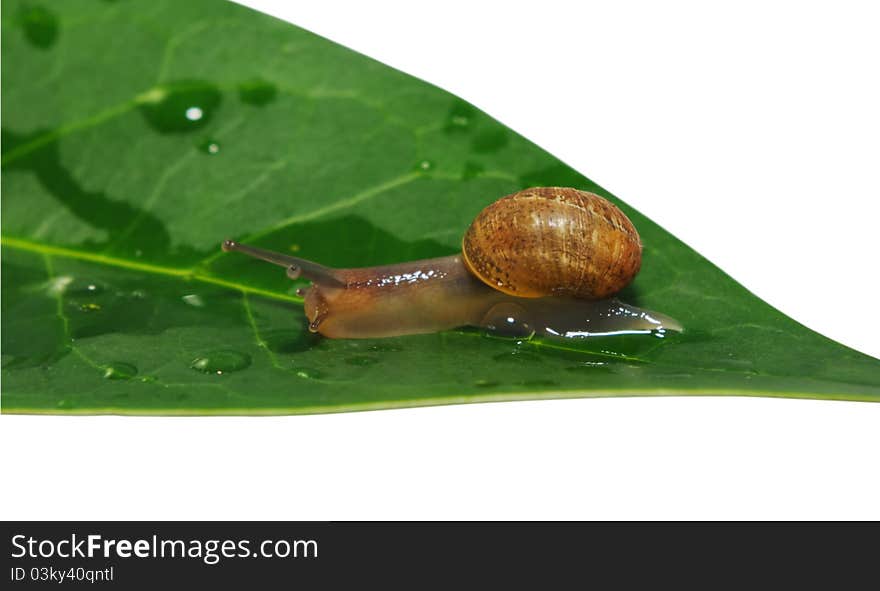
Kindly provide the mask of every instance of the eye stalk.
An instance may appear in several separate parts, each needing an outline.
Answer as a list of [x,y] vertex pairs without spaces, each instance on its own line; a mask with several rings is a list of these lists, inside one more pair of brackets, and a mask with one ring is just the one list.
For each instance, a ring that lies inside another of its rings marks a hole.
[[228,239],[223,241],[221,249],[225,252],[240,252],[249,256],[286,268],[286,274],[291,279],[297,279],[301,276],[312,281],[317,284],[333,287],[344,288],[345,284],[337,270],[308,260],[244,244]]

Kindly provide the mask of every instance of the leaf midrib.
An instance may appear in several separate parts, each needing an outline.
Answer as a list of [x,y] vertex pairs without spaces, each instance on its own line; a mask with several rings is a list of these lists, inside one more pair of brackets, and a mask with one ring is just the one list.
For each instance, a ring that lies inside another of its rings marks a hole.
[[10,236],[0,236],[0,244],[6,247],[38,254],[56,256],[73,259],[140,272],[175,277],[184,280],[191,280],[216,285],[278,300],[298,303],[302,303],[302,298],[282,293],[255,287],[219,278],[206,274],[195,269],[184,269],[139,262],[127,259],[33,242],[29,240]]

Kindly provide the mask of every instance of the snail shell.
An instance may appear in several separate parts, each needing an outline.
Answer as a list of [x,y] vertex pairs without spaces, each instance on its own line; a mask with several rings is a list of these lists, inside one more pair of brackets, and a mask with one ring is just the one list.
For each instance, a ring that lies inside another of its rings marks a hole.
[[571,188],[551,187],[539,187],[523,190],[503,197],[480,212],[464,235],[462,249],[465,264],[474,275],[493,288],[513,296],[532,298],[548,296],[570,296],[586,299],[601,299],[616,293],[632,281],[640,268],[642,247],[637,231],[625,214],[607,200],[595,194]]

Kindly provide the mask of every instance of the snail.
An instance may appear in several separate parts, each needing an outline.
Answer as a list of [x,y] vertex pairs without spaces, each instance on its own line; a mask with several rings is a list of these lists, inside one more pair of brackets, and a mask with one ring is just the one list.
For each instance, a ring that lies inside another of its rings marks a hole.
[[508,336],[584,337],[593,335],[681,330],[680,324],[665,315],[646,311],[610,298],[630,283],[640,269],[642,245],[637,231],[622,211],[601,196],[572,188],[540,187],[523,190],[503,197],[481,210],[464,235],[461,254],[438,258],[363,268],[333,269],[314,262],[226,240],[222,244],[223,251],[236,251],[286,268],[290,279],[305,277],[313,282],[309,289],[297,291],[302,296],[310,330],[331,338],[370,338],[434,332],[465,326],[477,326]]

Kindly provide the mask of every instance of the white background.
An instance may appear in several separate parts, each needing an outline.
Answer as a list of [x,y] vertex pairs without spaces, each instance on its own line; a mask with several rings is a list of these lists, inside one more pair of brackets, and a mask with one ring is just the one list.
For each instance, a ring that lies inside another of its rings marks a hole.
[[[543,2],[438,2],[431,6],[410,2],[246,2],[456,93],[569,163],[677,235],[761,297],[809,327],[880,358],[876,225],[880,192],[880,38],[872,2],[623,2]],[[1,518],[204,519],[646,519],[880,518],[880,404],[734,398],[636,398],[490,404],[305,417],[241,418],[1,417],[0,435],[3,463]]]

